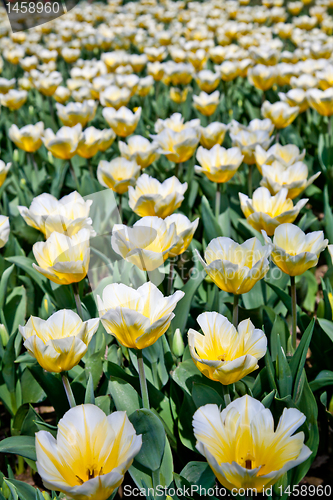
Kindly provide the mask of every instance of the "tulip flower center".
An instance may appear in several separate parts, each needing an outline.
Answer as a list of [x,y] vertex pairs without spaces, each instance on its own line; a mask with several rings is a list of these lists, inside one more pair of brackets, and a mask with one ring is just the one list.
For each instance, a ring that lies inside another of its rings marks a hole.
[[102,466],[99,470],[98,470],[97,466],[93,465],[95,466],[89,467],[86,471],[86,476],[83,480],[80,476],[76,475],[76,477],[78,480],[80,484],[83,484],[85,482],[98,476],[104,475],[103,468]]

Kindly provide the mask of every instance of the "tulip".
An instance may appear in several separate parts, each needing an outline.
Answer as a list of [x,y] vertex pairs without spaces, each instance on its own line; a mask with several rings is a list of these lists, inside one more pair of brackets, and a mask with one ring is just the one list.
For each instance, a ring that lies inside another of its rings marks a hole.
[[156,269],[166,261],[177,242],[177,232],[175,223],[168,225],[163,219],[148,216],[142,218],[134,224],[132,228],[119,224],[114,225],[112,234],[111,243],[113,250],[123,258],[135,265],[141,270],[152,271]]
[[258,368],[258,360],[262,358],[265,354],[267,349],[267,339],[263,331],[255,328],[250,319],[245,320],[239,323],[237,328],[230,323],[227,318],[216,312],[206,312],[199,315],[197,320],[203,332],[203,335],[191,328],[188,333],[188,339],[191,356],[197,368],[207,377],[224,385],[228,385],[238,381]]
[[317,87],[318,83],[317,79],[313,76],[309,74],[303,74],[298,77],[291,77],[290,82],[292,89],[300,89],[306,91],[309,89]]
[[126,137],[134,132],[137,126],[141,116],[141,106],[134,113],[129,109],[125,107],[121,107],[117,112],[114,108],[104,108],[102,114],[105,119],[109,125],[118,136],[122,137]]
[[187,189],[187,183],[181,184],[179,180],[174,176],[161,183],[156,179],[145,174],[144,174],[139,177],[135,189],[133,187],[129,187],[129,206],[135,213],[141,217],[150,216],[156,216],[163,219],[174,212],[181,204],[184,199],[184,194]]
[[41,73],[37,70],[33,70],[32,75],[34,78],[34,85],[37,90],[41,93],[46,96],[53,96],[56,90],[62,82],[62,74],[57,71],[53,71],[47,74]]
[[99,319],[93,319],[83,322],[77,314],[70,310],[60,310],[53,314],[45,321],[37,317],[31,316],[25,327],[19,325],[19,330],[24,340],[24,345],[27,350],[38,362],[43,369],[49,372],[62,373],[60,372],[68,371],[78,364],[87,351],[90,342],[98,327]]
[[61,51],[61,55],[66,62],[70,64],[71,64],[77,61],[80,56],[81,52],[80,49],[76,48],[74,48],[64,47]]
[[294,107],[298,106],[300,109],[299,113],[301,113],[307,110],[309,106],[307,97],[307,93],[305,90],[301,89],[290,89],[286,94],[279,92],[279,97],[281,101],[286,102],[289,106]]
[[267,118],[261,120],[259,119],[254,119],[249,122],[248,126],[245,126],[239,123],[235,120],[232,120],[230,127],[232,133],[236,135],[243,130],[249,132],[266,132],[270,137],[274,130],[274,126],[271,120]]
[[34,153],[41,147],[42,143],[42,137],[44,130],[44,122],[39,122],[34,125],[27,125],[19,129],[16,124],[12,124],[8,131],[8,135],[10,139],[14,142],[17,147],[29,153]]
[[184,123],[184,119],[180,113],[175,113],[165,120],[159,119],[155,122],[155,132],[158,134],[167,128],[172,130],[175,132],[179,132],[183,131],[187,129],[200,129],[200,119],[194,119]]
[[270,247],[261,245],[258,239],[254,237],[239,245],[231,239],[226,237],[219,237],[212,240],[208,245],[205,251],[205,261],[201,258],[200,254],[196,251],[200,261],[207,273],[215,284],[224,291],[238,295],[246,293],[251,290],[256,283],[265,276],[269,269],[268,257],[270,253]]
[[260,182],[261,186],[267,187],[272,194],[278,193],[282,187],[286,187],[288,190],[288,198],[294,199],[310,185],[311,185],[320,174],[319,172],[307,179],[308,175],[308,169],[305,163],[299,161],[287,167],[277,160],[276,160],[270,165],[262,164],[262,172],[263,178]]
[[141,55],[135,54],[131,54],[130,57],[130,64],[132,67],[134,73],[139,73],[143,70],[147,63],[148,57],[144,54],[139,54]]
[[197,149],[196,157],[202,167],[195,165],[195,171],[198,173],[204,173],[209,180],[219,183],[224,183],[230,180],[234,175],[242,163],[244,157],[241,153],[240,148],[236,147],[226,149],[217,144],[209,150],[205,149],[201,146]]
[[6,94],[10,89],[14,89],[16,81],[16,79],[15,78],[9,79],[11,80],[1,77],[0,78],[0,94]]
[[291,199],[287,198],[288,192],[287,188],[283,188],[273,197],[266,187],[259,187],[253,194],[252,200],[244,194],[239,193],[241,208],[249,224],[258,231],[265,230],[268,235],[273,235],[276,228],[281,224],[294,222],[300,211],[306,204],[308,199],[300,200],[294,207]]
[[9,108],[11,111],[19,109],[26,102],[28,95],[27,91],[25,90],[19,90],[11,89],[5,94],[1,94],[0,92],[0,104],[5,107]]
[[186,101],[188,93],[188,89],[187,87],[184,89],[183,90],[176,87],[171,87],[169,92],[169,96],[172,101],[178,104],[183,103]]
[[5,164],[4,161],[0,160],[0,187],[2,186],[6,179],[8,172],[9,171],[12,164],[10,163]]
[[200,138],[200,128],[185,128],[178,132],[168,128],[166,128],[157,135],[153,135],[151,136],[155,142],[159,144],[160,148],[158,152],[162,154],[165,154],[168,159],[176,163],[182,163],[188,160],[193,154],[196,148]]
[[219,103],[219,99],[220,95],[219,91],[216,91],[209,95],[205,92],[202,91],[198,96],[193,95],[193,107],[205,116],[211,116],[216,110]]
[[290,144],[283,146],[277,143],[272,146],[266,151],[259,145],[256,146],[255,151],[255,160],[259,171],[262,175],[262,168],[263,164],[270,165],[276,160],[286,168],[294,164],[303,160],[306,152],[305,148],[301,154],[299,149],[296,145]]
[[116,135],[112,129],[104,129],[100,131],[99,151],[103,152],[107,151],[109,148],[113,143],[116,137]]
[[32,264],[35,269],[53,282],[61,285],[66,284],[76,283],[80,281],[86,276],[88,269],[90,257],[90,253],[89,238],[91,233],[89,229],[83,228],[71,237],[53,231],[51,235],[45,242],[38,242],[33,245],[33,252],[38,265]]
[[263,229],[262,233],[266,242],[271,248],[271,256],[273,261],[280,269],[291,277],[292,322],[292,344],[294,351],[296,348],[297,309],[297,303],[295,277],[302,274],[312,267],[317,265],[320,253],[327,247],[328,239],[324,240],[324,235],[322,231],[316,231],[306,235],[299,227],[289,223],[285,223],[280,225],[275,231],[272,242]]
[[224,140],[227,129],[228,130],[229,126],[219,122],[211,122],[208,126],[204,128],[205,127],[200,126],[200,134],[201,132],[200,140],[200,144],[206,149],[210,149],[217,144],[221,145]]
[[255,148],[259,145],[264,149],[268,148],[273,139],[269,135],[267,131],[259,130],[255,130],[251,131],[240,129],[235,133],[235,129],[231,129],[230,134],[233,146],[240,148],[241,152],[244,156],[243,161],[249,165],[255,164]]
[[97,103],[92,100],[88,100],[81,103],[77,102],[75,103],[71,102],[65,106],[59,103],[56,103],[57,113],[61,121],[65,126],[72,127],[80,123],[84,127],[90,121],[94,119],[97,108]]
[[56,440],[48,431],[40,431],[36,433],[36,449],[37,459],[36,466],[46,488],[63,492],[67,496],[75,500],[107,500],[123,481],[124,475],[130,466],[141,447],[142,441],[141,435],[137,436],[134,428],[127,416],[125,411],[116,411],[108,416],[97,406],[90,404],[83,404],[69,410],[58,423],[58,428]]
[[6,243],[7,243],[9,236],[10,232],[9,217],[4,216],[0,214],[0,248],[3,248]]
[[145,77],[140,79],[137,89],[137,93],[140,97],[144,97],[148,95],[153,87],[154,85],[154,80],[152,76],[149,75]]
[[215,71],[220,73],[221,77],[223,81],[228,82],[234,80],[239,74],[239,70],[238,66],[236,62],[230,61],[225,61],[219,66],[215,66]]
[[172,61],[168,61],[164,66],[165,76],[164,74],[163,82],[167,85],[171,84],[171,85],[176,87],[180,85],[189,85],[193,77],[194,72],[194,68],[191,64],[181,63],[175,63]]
[[205,457],[220,483],[229,490],[242,493],[248,488],[259,493],[268,488],[279,480],[288,470],[301,464],[311,455],[311,451],[304,443],[304,432],[292,435],[306,420],[305,415],[295,408],[285,408],[275,430],[272,412],[261,403],[250,396],[246,395],[235,400],[221,411],[216,404],[208,404],[199,408],[195,413],[193,419],[194,434],[197,440],[196,447],[201,454]]
[[157,143],[150,143],[148,139],[138,135],[132,136],[127,140],[127,144],[119,140],[119,149],[122,156],[129,160],[134,161],[143,169],[150,165],[159,158],[160,155],[157,153],[158,145]]
[[169,256],[172,257],[180,255],[186,251],[190,244],[193,238],[193,236],[198,226],[199,218],[198,218],[191,223],[189,219],[185,215],[181,214],[174,214],[165,218],[165,222],[169,228],[174,223],[176,227],[176,233],[177,241],[176,243],[169,252]]
[[152,63],[148,63],[147,66],[147,71],[148,75],[151,75],[155,81],[161,81],[164,76],[164,65],[159,62],[154,62]]
[[63,104],[67,102],[71,94],[71,92],[69,88],[61,86],[59,86],[53,95],[54,98],[58,103]]
[[147,55],[148,61],[152,62],[161,61],[166,57],[167,57],[167,53],[164,47],[145,47],[144,52]]
[[217,87],[219,85],[220,79],[220,75],[217,73],[215,73],[210,70],[205,69],[205,70],[200,71],[195,78],[196,82],[202,92],[203,91],[209,93],[213,92]]
[[111,107],[117,110],[127,105],[131,97],[131,93],[129,89],[125,88],[120,88],[114,85],[112,85],[105,88],[100,94],[100,101],[103,106]]
[[[333,66],[331,65],[326,67],[321,71],[317,71],[316,74],[316,79],[317,77],[319,87],[323,90],[327,90],[329,88],[333,86]],[[0,92],[1,90],[1,83],[0,85]]]
[[252,85],[261,90],[265,91],[271,88],[274,84],[276,80],[276,72],[275,67],[259,64],[249,69],[247,74],[248,80]]
[[47,129],[44,133],[44,137],[42,139],[45,146],[52,154],[56,158],[64,160],[68,160],[75,156],[80,138],[82,133],[82,127],[79,123],[73,127],[61,127],[55,135],[51,129]]
[[47,239],[54,231],[59,233],[63,233],[71,237],[83,228],[89,229],[92,236],[94,232],[91,226],[92,221],[89,217],[89,213],[92,200],[85,201],[80,194],[75,191],[63,197],[59,201],[52,195],[48,193],[44,193],[34,198],[29,208],[22,206],[17,206],[20,214],[28,225],[42,232]]
[[77,150],[77,154],[82,157],[87,159],[91,158],[97,154],[100,149],[100,141],[101,143],[103,133],[99,130],[92,126],[84,130],[81,135],[78,145]]
[[329,116],[329,117],[333,115],[333,88],[331,87],[324,91],[317,89],[311,89],[307,91],[307,99],[310,106],[317,111],[320,115],[325,116]]
[[300,108],[297,106],[293,107],[289,106],[286,102],[276,102],[272,104],[267,101],[265,101],[262,106],[261,110],[262,114],[265,118],[269,118],[277,129],[281,129],[286,127],[292,123],[300,112]]
[[100,160],[97,171],[97,177],[100,184],[111,189],[121,195],[128,191],[129,186],[135,185],[136,181],[140,174],[140,168],[135,161],[131,161],[121,157],[117,157],[109,162],[105,160]]
[[97,296],[99,314],[103,325],[108,333],[116,337],[121,344],[129,348],[140,349],[146,348],[153,344],[167,331],[174,316],[173,311],[176,306],[178,301],[184,296],[184,292],[178,291],[166,298],[153,283],[149,282],[141,286],[136,291],[131,287],[121,284],[114,283],[107,286],[103,289],[102,299]]

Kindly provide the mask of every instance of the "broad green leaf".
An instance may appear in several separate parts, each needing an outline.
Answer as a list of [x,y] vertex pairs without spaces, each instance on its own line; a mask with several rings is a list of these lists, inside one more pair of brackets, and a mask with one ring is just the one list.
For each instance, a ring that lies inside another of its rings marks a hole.
[[0,441],[0,453],[7,453],[14,454],[36,461],[35,438],[31,436],[11,436]]
[[164,452],[166,438],[163,425],[158,417],[148,409],[139,409],[130,414],[129,418],[135,429],[137,434],[142,436],[142,446],[139,453],[135,456],[135,461],[150,470],[155,471],[160,468]]
[[[215,404],[224,406],[224,402],[223,399],[217,391],[210,387],[206,385],[195,382],[194,381],[192,391],[192,397],[195,404],[198,408],[207,404]],[[217,389],[219,388],[219,384],[216,384]]]
[[127,382],[119,378],[115,377],[110,377],[109,386],[109,390],[115,405],[118,411],[126,411],[129,415],[140,408],[141,404],[141,398],[133,387]]
[[220,226],[214,215],[212,210],[206,197],[203,195],[201,202],[201,211],[202,221],[207,240],[209,242],[215,238],[222,236],[222,231]]
[[191,485],[195,485],[206,489],[213,488],[215,483],[215,476],[213,472],[207,462],[189,462],[183,469],[180,473],[180,476],[188,481]]
[[310,382],[310,387],[313,392],[327,386],[332,385],[333,385],[333,371],[327,370],[322,370],[316,377],[313,381]]
[[333,322],[323,318],[319,318],[317,319],[319,324],[322,329],[332,341],[333,343]]

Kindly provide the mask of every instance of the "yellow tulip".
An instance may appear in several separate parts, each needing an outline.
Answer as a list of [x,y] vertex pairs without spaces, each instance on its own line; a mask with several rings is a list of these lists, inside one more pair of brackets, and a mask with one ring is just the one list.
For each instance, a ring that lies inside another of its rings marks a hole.
[[191,64],[183,63],[176,63],[172,61],[168,61],[164,66],[164,75],[163,82],[167,85],[171,84],[172,86],[177,87],[180,85],[188,85],[191,81],[193,77],[194,73],[194,69]]
[[98,327],[99,319],[91,319],[85,322],[74,312],[70,310],[60,310],[51,315],[46,321],[32,315],[25,326],[19,326],[19,330],[24,340],[24,345],[27,350],[38,362],[43,369],[49,372],[59,373],[70,370],[78,364],[87,351],[90,342]]
[[201,91],[203,91],[207,93],[211,93],[212,92],[216,89],[219,84],[220,80],[221,79],[219,74],[215,73],[210,70],[205,69],[201,71],[196,75],[195,80]]
[[53,96],[56,90],[62,82],[62,74],[57,71],[53,71],[49,73],[41,73],[34,69],[31,73],[34,79],[34,85],[37,90],[41,93],[46,96]]
[[280,224],[289,222],[290,223],[294,222],[300,211],[306,204],[308,199],[300,200],[294,207],[291,199],[287,198],[288,192],[287,188],[283,188],[273,197],[266,187],[259,187],[253,194],[252,199],[248,198],[245,194],[239,193],[241,208],[249,224],[259,232],[264,229],[269,236],[273,235],[275,230]]
[[36,449],[37,459],[36,466],[46,488],[63,492],[67,496],[75,500],[107,500],[110,496],[123,481],[125,473],[131,465],[135,456],[139,452],[142,442],[141,435],[137,436],[133,426],[130,422],[125,411],[116,411],[108,416],[96,405],[88,404],[83,404],[70,409],[59,422],[56,440],[48,431],[40,431],[36,433]]
[[310,74],[302,74],[298,77],[291,77],[290,82],[291,87],[294,89],[300,89],[305,91],[312,88],[316,88],[318,84],[317,78],[313,76]]
[[220,92],[216,91],[209,95],[205,92],[202,91],[199,95],[193,95],[193,107],[199,111],[199,112],[205,116],[211,116],[216,110],[219,103]]
[[190,244],[193,238],[193,236],[198,226],[199,218],[198,218],[191,223],[189,219],[185,215],[181,214],[174,214],[165,218],[165,222],[169,228],[174,223],[176,227],[176,232],[177,242],[172,248],[169,252],[169,256],[172,257],[180,255],[186,251]]
[[16,81],[16,79],[15,78],[9,79],[11,80],[4,78],[0,77],[0,94],[6,94],[10,89],[14,89]]
[[322,91],[318,89],[311,89],[307,91],[307,99],[310,106],[317,111],[320,115],[325,116],[329,116],[329,117],[333,115],[333,88],[331,87],[326,90]]
[[87,159],[91,158],[97,154],[100,149],[100,143],[102,139],[103,133],[99,130],[92,126],[87,128],[82,132],[78,145],[77,150],[77,154],[82,157]]
[[188,333],[188,339],[191,356],[197,368],[207,377],[224,385],[228,385],[238,381],[258,368],[258,360],[262,358],[265,354],[267,349],[267,339],[263,331],[255,328],[250,319],[242,321],[238,325],[237,329],[229,322],[227,318],[216,312],[206,312],[199,315],[197,319],[203,333],[203,335],[191,328]]
[[183,90],[179,88],[175,87],[171,87],[169,92],[169,96],[172,101],[178,104],[183,103],[186,101],[188,93],[188,87],[184,88]]
[[37,56],[33,55],[35,56],[26,57],[20,60],[20,65],[24,71],[29,72],[32,70],[37,68],[38,64],[38,60]]
[[113,250],[123,258],[135,265],[141,270],[152,271],[162,265],[169,256],[171,251],[177,242],[177,232],[175,223],[168,225],[162,218],[148,216],[142,218],[134,224],[132,228],[119,224],[114,225],[112,235],[111,242]]
[[200,49],[196,51],[195,52],[191,51],[188,52],[188,60],[192,65],[195,69],[197,71],[198,71],[202,70],[205,65],[207,61],[208,57],[205,50],[204,49]]
[[226,237],[219,237],[212,240],[208,245],[205,251],[205,261],[201,257],[197,250],[196,252],[199,259],[207,273],[215,284],[224,291],[238,295],[246,293],[251,290],[256,283],[265,276],[269,269],[269,264],[268,259],[270,252],[270,247],[261,245],[257,238],[252,238],[239,245],[231,239]]
[[148,61],[153,62],[158,62],[162,61],[166,56],[167,58],[167,52],[164,47],[145,47],[144,52],[147,55]]
[[140,168],[135,161],[131,161],[121,157],[117,157],[110,161],[102,160],[99,163],[97,171],[97,177],[99,182],[102,186],[107,187],[120,194],[123,194],[128,191],[129,186],[135,185],[136,181],[140,174]]
[[110,107],[111,108],[104,108],[102,113],[104,118],[115,133],[117,135],[121,137],[126,137],[134,132],[137,126],[141,116],[141,107],[137,108],[134,114],[129,108],[123,107],[116,111],[115,109]]
[[217,144],[221,145],[223,143],[226,133],[229,128],[229,126],[219,122],[211,122],[208,126],[204,128],[205,127],[200,126],[200,134],[201,132],[200,140],[200,144],[206,149],[210,149]]
[[258,170],[262,175],[262,166],[265,164],[270,165],[276,160],[280,163],[286,167],[288,167],[294,164],[303,160],[306,152],[305,148],[301,154],[299,149],[296,145],[290,144],[283,146],[277,143],[272,146],[266,151],[259,145],[256,146],[255,153],[255,159]]
[[245,395],[230,403],[222,412],[216,404],[208,404],[199,408],[195,413],[193,419],[194,434],[197,440],[196,447],[201,454],[206,458],[210,466],[220,483],[227,489],[241,494],[248,488],[259,493],[274,484],[289,470],[307,460],[312,452],[304,443],[304,432],[293,434],[305,421],[306,417],[297,408],[285,408],[275,429],[272,413],[261,403],[250,396]]
[[302,89],[292,89],[285,93],[279,92],[278,94],[281,101],[286,102],[289,106],[294,107],[298,106],[300,110],[299,113],[301,113],[308,109],[309,105],[306,91]]
[[83,127],[90,121],[94,119],[97,108],[97,102],[92,100],[88,100],[81,103],[77,102],[73,103],[74,102],[69,103],[65,106],[59,103],[56,103],[57,114],[64,126],[72,127],[80,123]]
[[221,183],[229,181],[234,175],[242,163],[244,157],[241,153],[240,148],[234,147],[235,148],[226,149],[217,144],[209,150],[205,149],[201,146],[197,149],[196,157],[202,167],[195,165],[195,172],[201,174],[201,173],[205,174],[208,179],[214,182]]
[[[319,87],[323,90],[327,90],[329,88],[333,86],[333,66],[331,65],[330,65],[326,67],[321,71],[317,71],[316,74],[316,79],[317,77]],[[1,90],[1,83],[0,85],[0,92]]]
[[139,82],[137,90],[137,94],[141,97],[143,97],[147,96],[150,92],[154,85],[154,80],[152,76],[149,75],[145,77],[140,79]]
[[121,344],[128,348],[141,349],[148,347],[153,344],[167,331],[174,316],[173,311],[176,306],[178,301],[184,296],[184,292],[178,291],[166,298],[153,283],[149,282],[141,286],[136,290],[123,284],[112,284],[105,287],[103,291],[102,299],[97,296],[99,314],[103,325],[108,333],[116,337]]
[[200,119],[194,119],[184,123],[184,119],[180,113],[174,113],[168,118],[164,120],[158,118],[154,126],[156,134],[162,132],[165,128],[173,130],[175,132],[179,132],[183,131],[187,129],[199,129],[200,125]]
[[42,143],[42,136],[44,132],[44,122],[39,122],[34,125],[27,125],[19,129],[16,124],[12,124],[8,131],[8,135],[10,139],[14,142],[17,147],[27,152],[32,153],[36,151],[41,147]]
[[127,55],[125,51],[118,50],[118,51],[109,52],[105,52],[101,54],[101,59],[105,64],[110,72],[114,72],[116,68],[120,66],[123,62],[125,62]]
[[200,138],[200,128],[192,128],[188,127],[178,132],[168,128],[164,128],[158,135],[153,135],[151,136],[155,142],[159,144],[160,148],[158,152],[165,155],[169,160],[178,163],[184,162],[191,158],[196,148]]
[[164,76],[164,65],[159,62],[154,62],[152,63],[148,63],[147,66],[147,71],[148,75],[151,75],[155,81],[161,81]]
[[112,129],[104,129],[100,131],[101,135],[100,136],[99,146],[99,150],[103,152],[107,151],[109,148],[113,143],[116,137],[116,135]]
[[54,98],[58,103],[63,104],[67,102],[71,94],[71,92],[67,87],[59,86],[53,95]]
[[157,143],[150,143],[148,139],[138,135],[133,135],[127,140],[127,144],[119,140],[119,149],[122,156],[127,159],[132,161],[133,160],[143,169],[150,165],[159,158],[160,155],[157,153],[158,145]]
[[33,252],[38,265],[32,264],[36,270],[55,283],[63,285],[79,282],[86,276],[88,270],[90,258],[90,249],[89,240],[91,233],[89,229],[84,228],[71,237],[53,231],[51,235],[45,242],[38,242],[33,245]]
[[274,84],[276,80],[276,72],[275,67],[259,64],[249,69],[247,74],[248,80],[252,85],[261,90],[265,91],[271,88]]
[[1,215],[0,216],[0,248],[1,248],[7,243],[9,236],[10,232],[9,217],[8,217]]
[[5,94],[1,94],[0,92],[0,104],[5,107],[9,108],[12,111],[21,108],[26,101],[28,96],[28,92],[25,90],[21,90],[9,89],[7,93]]
[[265,118],[269,118],[277,129],[281,129],[286,127],[292,123],[300,112],[300,108],[297,106],[293,107],[289,106],[286,102],[276,102],[273,104],[267,101],[265,101],[262,106],[261,110],[262,114]]
[[263,149],[267,149],[271,143],[274,137],[270,137],[267,131],[261,130],[255,130],[251,131],[242,129],[239,129],[235,134],[233,126],[230,131],[230,137],[232,141],[232,145],[239,148],[243,156],[244,156],[243,161],[249,165],[255,163],[255,151],[257,146],[260,145]]
[[132,96],[136,93],[139,83],[140,79],[137,75],[131,74],[127,75],[127,74],[123,75],[117,74],[115,76],[115,82],[118,87],[122,89],[122,88],[126,88],[130,91],[130,95]]
[[215,71],[221,75],[221,79],[228,82],[233,80],[239,76],[239,68],[236,62],[232,61],[225,61],[219,66],[215,66]]
[[52,195],[48,193],[44,193],[34,198],[29,208],[22,206],[18,206],[19,213],[28,225],[42,232],[47,239],[54,231],[59,233],[63,233],[68,236],[72,236],[82,229],[85,228],[90,230],[93,237],[94,233],[92,226],[92,221],[89,217],[89,213],[92,200],[84,200],[80,194],[75,191],[63,197],[59,201]]
[[299,227],[289,223],[286,223],[279,226],[275,231],[272,242],[263,229],[262,233],[267,244],[271,246],[271,256],[274,263],[284,272],[290,276],[297,276],[302,274],[310,268],[316,266],[318,262],[319,254],[327,247],[328,239],[324,240],[324,233],[321,231],[316,231],[311,233],[305,234]]
[[1,187],[6,179],[8,172],[9,171],[12,164],[10,163],[5,164],[4,161],[0,160],[0,187]]
[[284,187],[288,189],[288,198],[294,199],[305,190],[308,186],[312,184],[316,178],[320,175],[320,172],[316,173],[308,179],[308,169],[306,164],[300,161],[288,166],[286,166],[278,160],[274,160],[272,164],[270,165],[263,164],[261,168],[263,177],[260,183],[262,186],[267,187],[272,194],[276,194]]
[[120,88],[114,85],[112,85],[105,88],[100,94],[100,101],[102,105],[113,108],[117,110],[122,107],[127,105],[131,97],[131,92],[128,88],[124,87],[125,88]]
[[73,48],[65,47],[61,50],[61,55],[66,62],[70,64],[71,64],[77,61],[80,56],[81,52],[81,50],[77,48]]
[[82,128],[81,124],[78,124],[73,127],[67,127],[65,126],[59,129],[55,135],[52,129],[48,129],[44,132],[44,136],[42,139],[45,146],[52,154],[56,158],[60,159],[65,160],[71,159],[76,154],[79,141],[81,137],[82,132]]
[[131,54],[129,60],[129,62],[132,67],[134,73],[139,73],[143,70],[147,63],[148,57],[144,54],[139,54],[141,55],[135,54]]
[[135,213],[141,217],[150,216],[156,216],[163,219],[173,213],[181,204],[184,199],[184,194],[188,186],[186,182],[183,184],[174,176],[161,183],[156,179],[145,174],[142,174],[137,181],[135,188],[129,187],[128,191],[129,195],[129,206]]

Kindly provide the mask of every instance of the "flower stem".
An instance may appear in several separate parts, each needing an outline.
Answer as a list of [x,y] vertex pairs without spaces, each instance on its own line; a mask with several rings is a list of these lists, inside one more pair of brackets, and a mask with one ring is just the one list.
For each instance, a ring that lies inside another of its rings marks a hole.
[[248,173],[248,195],[251,199],[252,195],[252,190],[253,192],[252,183],[253,167],[252,165],[248,165],[249,168]]
[[122,194],[119,193],[118,196],[118,208],[120,220],[121,223],[122,221],[123,214],[122,211]]
[[239,299],[239,295],[235,294],[234,295],[233,312],[233,324],[237,329],[238,323],[238,309]]
[[217,219],[220,213],[220,209],[221,193],[221,183],[217,183],[216,195],[215,204],[215,215]]
[[72,408],[76,406],[76,403],[73,392],[72,391],[68,377],[66,373],[62,373],[62,379],[66,395],[71,409]]
[[297,332],[296,334],[297,322],[297,301],[296,290],[295,277],[290,275],[291,289],[292,313],[292,346],[295,351],[296,347],[296,340]]
[[171,295],[173,290],[174,272],[174,262],[171,261],[171,258],[170,260],[170,267],[169,271],[168,280],[167,294],[170,295]]
[[76,174],[71,159],[69,161],[70,169],[74,182],[75,183],[77,192],[79,192],[80,188],[79,182]]
[[72,284],[74,295],[76,306],[77,312],[81,319],[83,319],[83,315],[81,302],[79,292],[79,287],[78,283],[72,283]]
[[137,356],[139,375],[140,385],[142,398],[143,408],[149,409],[150,407],[149,402],[149,398],[147,385],[144,366],[143,355],[142,350],[137,350]]
[[229,386],[227,385],[222,385],[222,389],[225,405],[227,406],[231,403],[231,399],[229,391]]
[[275,143],[278,143],[279,142],[280,130],[277,130],[275,138]]

